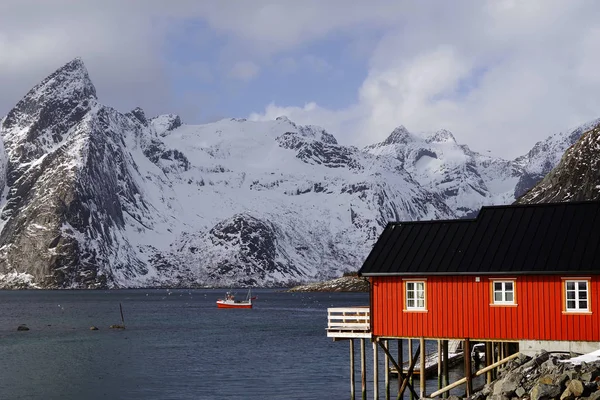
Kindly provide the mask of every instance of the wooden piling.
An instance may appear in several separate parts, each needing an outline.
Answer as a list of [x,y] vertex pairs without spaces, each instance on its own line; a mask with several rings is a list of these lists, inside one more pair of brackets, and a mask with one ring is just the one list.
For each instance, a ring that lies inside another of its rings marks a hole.
[[373,395],[374,400],[378,400],[379,398],[378,375],[378,350],[377,339],[372,340],[373,350]]
[[[493,362],[492,355],[492,343],[486,341],[485,346],[485,363],[486,367],[490,366]],[[492,370],[489,370],[486,374],[486,383],[489,384],[492,382]]]
[[464,340],[463,348],[464,356],[464,364],[466,383],[466,393],[467,397],[473,395],[472,376],[472,372],[470,348],[470,341],[468,338]]
[[[397,360],[398,360],[397,364],[402,368],[403,364],[403,339],[398,339],[397,342],[398,347],[397,356]],[[402,383],[402,374],[398,373],[397,377],[398,381],[398,399],[400,396],[400,390]],[[400,370],[402,369],[398,369],[399,372],[404,372]]]
[[[449,383],[449,342],[448,340],[444,340],[442,344],[443,360],[443,387],[447,386]],[[442,397],[447,398],[448,396],[448,392],[444,392]]]
[[[385,396],[386,400],[390,400],[390,383],[389,379],[390,363],[389,357],[387,351],[384,356],[385,376]],[[383,340],[383,345],[384,343],[386,350],[388,347],[388,340]]]
[[360,345],[361,357],[361,382],[362,400],[366,400],[367,396],[366,387],[366,369],[365,348],[365,339],[363,338],[362,337]]
[[423,399],[426,397],[426,355],[425,340],[422,336],[419,340],[420,340],[420,371],[419,375],[420,381],[420,398]]
[[[408,339],[408,343],[409,353],[408,351],[409,356],[409,360],[408,360],[410,365],[413,365],[413,353],[412,355],[413,348],[412,343],[412,339]],[[408,375],[409,381],[408,383],[413,384],[412,370]],[[410,396],[410,400],[414,400],[414,398],[412,392],[411,392]]]
[[442,366],[443,362],[442,347],[441,340],[438,340],[437,343],[437,357],[438,355],[437,366],[438,386],[438,390],[442,388]]
[[349,339],[350,345],[350,374],[351,396],[351,400],[355,400],[355,376],[354,372],[355,370],[354,349],[354,339]]

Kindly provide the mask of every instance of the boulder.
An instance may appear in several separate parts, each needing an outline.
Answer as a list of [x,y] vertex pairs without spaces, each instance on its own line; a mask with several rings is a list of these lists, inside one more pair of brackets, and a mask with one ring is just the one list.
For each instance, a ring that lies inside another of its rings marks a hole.
[[548,384],[538,383],[531,389],[530,398],[532,400],[541,400],[551,398],[555,398],[561,395],[561,390],[560,386]]

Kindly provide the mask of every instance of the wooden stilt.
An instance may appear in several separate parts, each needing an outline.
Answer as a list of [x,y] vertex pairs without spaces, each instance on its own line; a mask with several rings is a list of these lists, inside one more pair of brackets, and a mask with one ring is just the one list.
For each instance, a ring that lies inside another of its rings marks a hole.
[[354,349],[354,339],[349,339],[350,345],[350,374],[351,396],[351,400],[355,400],[355,376],[354,372],[355,370]]
[[[408,375],[404,374],[401,366],[402,364],[396,362],[389,351],[389,349],[380,342],[380,346],[394,366],[399,373],[398,374],[401,379],[402,385],[404,382],[408,382]],[[418,396],[410,383],[406,385],[414,396]],[[399,390],[398,399],[403,395]],[[416,362],[418,351],[415,355],[415,362]],[[413,362],[411,369],[408,371],[412,371],[412,368],[414,368],[414,364]],[[401,385],[398,386],[401,388]]]
[[[449,359],[448,361],[449,353],[449,342],[448,340],[444,340],[442,345],[443,349],[442,348],[443,354],[443,385],[444,387],[448,385],[449,383]],[[443,395],[444,399],[448,397],[448,392],[444,392]]]
[[426,396],[426,355],[425,340],[422,336],[420,339],[420,371],[419,375],[420,381],[420,399],[424,399]]
[[373,343],[373,390],[374,400],[378,400],[379,398],[379,390],[378,382],[379,384],[378,373],[378,347],[377,343],[378,339],[375,338],[372,343]]
[[437,353],[438,357],[437,364],[438,387],[438,390],[442,388],[442,366],[443,362],[442,347],[442,341],[438,339],[437,344]]
[[[389,357],[387,352],[386,352],[384,357],[385,375],[385,396],[386,400],[390,400],[390,383],[389,379],[390,363]],[[388,340],[384,340],[383,343],[386,349],[388,348]]]
[[[396,367],[399,372],[403,372],[401,369],[403,365],[403,339],[398,339],[397,341],[398,349],[397,354],[398,366]],[[400,373],[398,373],[397,377],[398,381],[398,399],[400,395],[400,388],[402,384],[403,375]]]
[[464,353],[464,364],[466,383],[466,395],[470,397],[473,393],[472,380],[472,373],[470,343],[470,339],[465,339],[463,347]]
[[367,396],[366,387],[366,369],[365,348],[365,339],[363,338],[360,343],[361,359],[361,382],[362,400],[366,400]]
[[[412,343],[412,339],[408,339],[408,346],[409,350],[408,354],[409,356],[409,360],[408,360],[410,365],[413,365],[413,353],[412,355],[413,348]],[[412,386],[413,383],[412,370],[408,375],[410,385]],[[414,400],[414,398],[412,392],[411,392],[410,396],[410,400]]]
[[[503,364],[519,356],[518,354],[514,354],[510,356],[478,371],[473,376],[479,376],[498,366]],[[458,386],[467,382],[467,378],[465,377],[431,394],[431,398],[434,398],[439,395],[446,392]]]
[[[409,369],[407,372],[407,374],[403,380],[402,386],[400,392],[398,399],[402,397],[406,387],[410,387],[411,396],[410,394],[411,399],[417,397],[418,399],[418,395],[415,392],[412,385],[412,378],[415,364],[418,358],[418,355],[420,351],[420,346],[418,346],[414,356],[409,352],[411,361]],[[412,341],[411,343],[411,349],[412,347]]]
[[[485,346],[485,363],[486,367],[490,365],[494,362],[492,358],[492,343],[486,341]],[[492,372],[491,370],[486,373],[486,383],[488,384],[492,382]]]

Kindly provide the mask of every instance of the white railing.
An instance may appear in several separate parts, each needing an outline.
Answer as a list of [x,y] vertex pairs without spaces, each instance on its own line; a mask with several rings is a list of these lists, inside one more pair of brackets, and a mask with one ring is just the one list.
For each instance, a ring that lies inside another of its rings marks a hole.
[[370,310],[368,306],[362,307],[328,308],[328,325],[327,327],[328,337],[364,337],[370,335]]

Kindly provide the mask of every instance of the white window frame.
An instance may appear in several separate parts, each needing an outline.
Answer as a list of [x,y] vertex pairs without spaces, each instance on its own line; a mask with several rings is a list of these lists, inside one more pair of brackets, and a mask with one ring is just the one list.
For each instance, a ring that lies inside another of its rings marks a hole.
[[[516,305],[516,280],[512,279],[492,279],[491,282],[492,288],[491,292],[493,305]],[[496,293],[500,293],[502,298],[500,301],[496,299]],[[512,293],[512,300],[507,300],[508,293]],[[510,284],[512,286],[512,290],[507,290],[507,284]],[[500,290],[496,290],[496,284],[500,284],[501,286]]]
[[[590,282],[586,279],[564,279],[564,310],[568,313],[588,313],[591,311],[590,306]],[[580,286],[581,282],[585,284],[585,288],[581,290]],[[585,308],[581,307],[581,302],[585,301],[586,306]],[[569,288],[569,284],[575,284],[570,290]],[[573,298],[569,298],[569,293],[573,293]],[[570,302],[574,302],[574,307],[569,305]],[[585,293],[585,298],[582,298],[581,294]]]
[[[426,280],[420,280],[416,279],[414,280],[406,280],[405,283],[404,297],[405,299],[405,309],[408,311],[427,311],[427,304],[426,299],[427,293],[426,284]],[[409,305],[410,300],[414,301],[413,306]],[[422,286],[422,290],[417,287],[420,283]],[[413,293],[413,297],[411,298],[408,293]],[[419,293],[422,293],[422,298],[419,298]],[[422,305],[418,305],[421,300]]]

